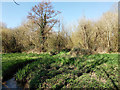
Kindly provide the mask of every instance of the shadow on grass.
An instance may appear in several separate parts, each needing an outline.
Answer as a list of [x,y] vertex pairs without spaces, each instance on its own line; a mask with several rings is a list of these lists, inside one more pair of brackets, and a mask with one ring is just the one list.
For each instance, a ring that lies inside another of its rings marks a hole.
[[102,67],[101,67],[104,72],[105,72],[106,76],[110,79],[115,89],[116,87],[116,90],[119,90],[118,86],[115,84],[114,80],[112,80],[112,79],[108,73],[107,74],[107,70],[106,72],[105,69]]
[[[98,60],[93,61],[95,62],[90,63],[90,65],[87,64],[82,66],[82,68],[79,68],[81,69],[76,72],[75,70],[75,72],[71,72],[71,68],[67,67],[69,68],[65,69],[61,72],[60,73],[57,69],[53,72],[49,74],[46,73],[48,73],[48,69],[46,67],[46,70],[42,72],[40,72],[40,75],[36,75],[31,81],[31,85],[29,85],[33,88],[38,88],[39,83],[41,83],[42,86],[42,83],[46,81],[46,79],[50,79],[53,78],[59,74],[63,74],[62,73],[66,74],[73,73],[73,75],[77,75],[79,77],[83,75],[83,73],[88,73],[92,72],[93,69],[91,68],[95,68],[97,66],[107,62],[108,60],[109,59],[104,59],[104,57]],[[73,57],[74,58],[70,58],[70,60],[69,64],[72,63],[73,63],[74,66],[74,63],[77,58]],[[61,88],[65,85],[60,85],[59,87],[59,85],[57,87]],[[53,70],[51,68],[51,70],[49,72]],[[66,66],[68,64],[67,62]],[[72,70],[74,70],[73,68]],[[66,83],[66,80],[65,81]]]
[[[26,61],[15,64],[9,67],[9,69],[5,70],[3,74],[2,72],[3,79],[2,80],[3,82],[13,77],[14,74],[20,69],[21,69],[29,63],[31,63],[40,59],[42,58],[38,58],[36,59],[26,60]],[[19,61],[20,61],[20,60],[19,59]]]
[[[45,83],[43,82],[48,83],[44,81],[48,80],[46,79],[51,79],[58,75],[58,74],[67,73],[65,74],[73,73],[73,74],[78,76],[79,77],[83,75],[83,73],[89,73],[93,71],[93,67],[94,69],[95,67],[107,62],[109,58],[108,56],[106,60],[106,58],[103,58],[107,56],[102,57],[101,59],[97,59],[96,57],[96,60],[94,60],[95,61],[88,64],[87,63],[81,66],[83,67],[81,68],[76,72],[74,73],[68,70],[72,70],[71,69],[71,68],[68,67],[66,70],[65,67],[63,71],[59,71],[58,69],[60,68],[52,69],[51,68],[50,64],[46,59],[46,63],[45,61],[46,64],[44,64],[45,66],[43,67],[45,67],[43,71],[41,71],[38,73],[31,79],[30,84],[30,88],[35,88],[33,89],[38,88],[39,88],[40,83],[42,86],[42,83]],[[77,58],[70,58],[70,62],[66,64],[65,65],[73,63],[72,65],[74,65],[74,63]],[[67,81],[65,79],[65,83],[63,86],[63,84],[59,86],[59,84],[57,87],[61,88],[65,85],[67,85]],[[110,81],[113,82],[113,83],[117,90],[118,90],[116,85],[115,84],[113,80]],[[82,61],[83,63],[85,59],[86,62],[85,58],[84,57]],[[75,68],[72,69],[73,71]],[[97,57],[99,58],[99,56]],[[94,57],[92,58],[94,59]],[[51,72],[52,71],[54,72]],[[49,73],[50,72],[52,73]]]
[[30,88],[34,88],[35,89],[36,88],[37,89],[39,85],[39,83],[43,83],[44,82],[48,79],[50,79],[60,74],[62,74],[62,72],[61,72],[57,70],[56,70],[52,73],[48,73],[51,71],[53,71],[53,69],[49,70],[49,72],[46,68],[45,70],[36,75],[31,81],[30,84]]
[[107,62],[109,60],[104,60],[104,56],[103,58],[95,61],[89,65],[87,67],[87,63],[85,66],[84,64],[82,68],[80,68],[80,72],[78,73],[77,74],[78,78],[79,77],[82,75],[84,74],[82,73],[88,73],[92,72],[95,67],[102,64]]

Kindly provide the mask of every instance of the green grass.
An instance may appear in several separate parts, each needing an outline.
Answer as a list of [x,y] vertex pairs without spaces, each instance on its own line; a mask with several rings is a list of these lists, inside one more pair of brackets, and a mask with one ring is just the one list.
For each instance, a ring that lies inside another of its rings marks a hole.
[[17,71],[28,63],[30,63],[40,58],[38,54],[31,54],[21,53],[23,54],[19,53],[12,53],[10,54],[2,54],[2,74],[3,78],[2,76],[3,80],[3,81],[8,79]]
[[[118,89],[118,66],[118,54],[104,54],[90,55],[86,55],[79,57],[70,57],[69,54],[70,53],[62,52],[61,53],[51,56],[47,54],[39,54],[41,55],[33,54],[19,54],[18,57],[19,59],[24,58],[23,62],[26,61],[27,61],[24,57],[29,58],[30,61],[34,57],[36,61],[27,64],[22,68],[20,68],[17,72],[15,77],[18,82],[23,83],[28,83],[30,87],[31,88],[35,88],[39,90],[41,88],[109,88]],[[17,57],[17,53],[14,57],[14,55],[10,58],[15,58]],[[12,59],[8,60],[6,57],[6,61],[10,61],[12,62]],[[6,67],[6,65],[4,64],[3,63],[3,67]],[[10,64],[7,65],[12,65],[9,62],[5,62]],[[37,61],[36,59],[35,57],[37,57]],[[9,67],[8,70],[10,69]]]

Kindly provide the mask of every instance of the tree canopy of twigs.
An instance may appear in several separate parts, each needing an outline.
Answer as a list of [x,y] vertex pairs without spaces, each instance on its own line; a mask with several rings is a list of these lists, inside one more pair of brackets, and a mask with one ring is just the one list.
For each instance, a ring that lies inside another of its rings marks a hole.
[[33,7],[32,8],[30,12],[29,11],[28,19],[31,19],[33,22],[34,23],[39,26],[40,30],[39,28],[40,32],[40,38],[42,47],[42,51],[44,49],[44,47],[43,49],[44,43],[46,39],[47,35],[49,32],[54,26],[58,21],[59,20],[55,18],[59,13],[60,15],[60,11],[56,11],[54,10],[52,5],[51,2],[46,2],[42,1],[42,2],[37,5],[36,5]]

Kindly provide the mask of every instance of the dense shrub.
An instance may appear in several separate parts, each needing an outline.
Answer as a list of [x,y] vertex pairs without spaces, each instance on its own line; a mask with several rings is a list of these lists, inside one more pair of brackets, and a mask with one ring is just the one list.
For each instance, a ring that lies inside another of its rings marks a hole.
[[54,32],[54,33],[49,36],[46,43],[48,46],[46,47],[48,51],[58,51],[59,52],[66,48],[67,42],[67,38],[63,35],[65,34],[59,33]]
[[10,52],[21,52],[23,48],[22,44],[18,44],[16,38],[14,34],[14,31],[7,29],[3,29],[1,33],[2,33],[2,40],[3,52],[9,53]]
[[73,56],[86,55],[90,55],[95,53],[95,52],[89,49],[83,49],[82,47],[82,49],[79,47],[74,47],[70,52],[71,55]]
[[32,49],[36,47],[35,46],[36,44],[32,41],[32,37],[29,36],[31,36],[28,30],[23,27],[20,27],[16,28],[12,30],[13,29],[3,28],[1,32],[2,36],[2,46],[3,52],[7,53],[14,52],[12,53],[18,52],[22,52],[26,50],[28,50],[32,48]]

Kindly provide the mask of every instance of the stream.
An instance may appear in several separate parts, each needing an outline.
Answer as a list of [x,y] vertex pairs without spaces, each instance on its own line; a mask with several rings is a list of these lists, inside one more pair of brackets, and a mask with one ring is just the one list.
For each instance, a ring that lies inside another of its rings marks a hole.
[[22,90],[23,88],[23,86],[22,86],[16,82],[15,78],[14,77],[10,79],[4,82],[3,81],[4,85],[2,85],[2,89],[9,89],[10,90],[12,88],[13,90],[13,88]]

